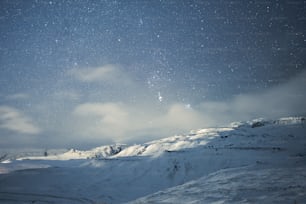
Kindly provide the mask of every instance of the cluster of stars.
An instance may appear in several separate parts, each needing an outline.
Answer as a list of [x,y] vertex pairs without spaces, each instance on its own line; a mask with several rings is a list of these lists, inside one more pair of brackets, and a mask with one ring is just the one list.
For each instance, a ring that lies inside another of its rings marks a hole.
[[[229,100],[240,94],[262,91],[285,82],[306,69],[306,5],[305,1],[250,1],[237,0],[233,1],[217,1],[213,0],[201,1],[186,0],[182,1],[126,1],[122,0],[114,1],[66,1],[50,0],[46,1],[0,1],[0,97],[20,93],[27,93],[32,97],[9,104],[27,111],[27,104],[38,104],[48,100],[50,95],[63,91],[77,91],[80,96],[88,96],[74,101],[85,102],[89,99],[96,102],[107,101],[124,103],[130,100],[136,103],[141,99],[146,103],[151,100],[160,107],[175,103],[185,104],[185,109],[191,109],[206,101],[216,101]],[[106,80],[104,75],[98,80],[81,84],[68,74],[70,69],[97,68],[109,64],[120,66],[120,73]],[[70,105],[62,98],[62,105],[58,112]],[[0,105],[7,105],[5,100],[0,101]],[[127,88],[127,83],[135,89]]]

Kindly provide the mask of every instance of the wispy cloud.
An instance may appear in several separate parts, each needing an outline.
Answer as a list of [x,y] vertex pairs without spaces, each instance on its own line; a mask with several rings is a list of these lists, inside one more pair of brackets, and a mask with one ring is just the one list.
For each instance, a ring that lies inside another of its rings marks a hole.
[[76,91],[74,90],[60,90],[62,91],[58,91],[53,94],[54,99],[59,100],[78,100],[80,99],[82,95]]
[[161,111],[157,112],[149,108],[145,110],[137,108],[137,106],[115,103],[86,103],[78,105],[73,112],[73,115],[76,129],[75,130],[76,134],[81,132],[83,136],[99,138],[103,138],[102,137],[116,141],[125,141],[138,138],[144,134],[149,135],[154,134],[157,138],[169,134],[174,134],[180,131],[187,131],[193,128],[200,126],[201,116],[195,111],[182,104],[174,104],[167,108],[166,111]]
[[301,115],[306,114],[306,108],[305,104],[306,100],[306,94],[305,90],[306,84],[306,72],[303,72],[298,76],[285,83],[275,87],[256,93],[245,94],[237,96],[231,100],[224,102],[204,102],[200,104],[199,109],[207,120],[213,125],[224,124],[227,122],[238,120],[246,120],[258,117],[275,118],[286,116]]
[[[71,79],[81,84],[86,83],[91,83],[88,89],[84,90],[73,89],[69,87],[56,92],[50,97],[31,106],[32,120],[19,110],[10,106],[0,106],[0,128],[5,131],[11,131],[15,133],[26,134],[30,137],[44,130],[44,135],[39,140],[31,138],[33,142],[50,145],[81,146],[87,142],[91,144],[100,144],[112,142],[133,142],[146,141],[182,133],[186,133],[193,129],[217,126],[222,126],[234,121],[249,120],[259,117],[272,118],[306,114],[305,102],[306,96],[304,89],[306,85],[306,71],[288,82],[260,92],[244,94],[235,97],[226,101],[206,101],[188,105],[178,102],[175,97],[160,93],[165,99],[161,101],[158,100],[158,92],[150,91],[139,82],[130,82],[131,86],[123,86],[117,80],[133,81],[130,75],[117,67],[109,68],[85,69],[87,77],[82,79],[76,75]],[[99,87],[98,81],[102,83],[113,83],[106,86],[110,92],[105,95],[103,91],[104,86]],[[125,92],[134,96],[136,100],[129,100],[124,94]],[[24,144],[25,141],[18,138],[15,142]],[[92,96],[86,92],[94,94],[101,93],[101,95]],[[117,93],[118,97],[109,98],[113,94]],[[95,73],[100,77],[95,78],[91,73]],[[103,69],[109,70],[104,72]],[[35,124],[39,124],[38,128]]]
[[17,94],[13,94],[6,96],[6,99],[11,100],[27,99],[29,98],[29,95],[24,93],[15,93]]
[[76,105],[70,118],[72,124],[68,126],[76,137],[82,138],[101,139],[112,140],[117,142],[121,142],[142,140],[149,135],[151,139],[181,133],[185,133],[192,129],[195,129],[214,126],[222,126],[234,121],[247,120],[253,119],[259,117],[274,118],[286,116],[306,114],[304,103],[306,100],[306,95],[302,88],[306,87],[305,72],[289,82],[261,92],[240,95],[227,101],[206,101],[193,106],[171,101],[167,104],[150,102],[145,103],[136,101],[133,103],[115,102],[95,103],[89,101]]
[[131,83],[130,76],[128,76],[125,72],[121,70],[119,66],[111,64],[110,64],[99,67],[85,68],[75,68],[71,69],[68,71],[68,75],[72,76],[72,77],[81,82],[94,83],[99,83],[97,82],[104,83],[110,83],[114,85],[119,84],[127,84]]
[[19,133],[28,134],[37,134],[41,132],[40,128],[39,128],[32,123],[32,120],[23,114],[18,110],[14,108],[7,106],[0,106],[0,127],[1,129],[5,129]]
[[167,130],[186,131],[188,131],[194,128],[198,128],[202,126],[202,118],[201,114],[197,111],[193,109],[188,107],[184,104],[179,103],[175,103],[168,107],[167,111],[154,119],[156,124],[155,127],[157,129],[159,128]]
[[130,129],[131,125],[131,121],[129,121],[130,116],[128,111],[123,105],[115,103],[85,103],[77,106],[73,111],[74,121],[77,124],[78,130],[76,131],[80,133],[84,136],[91,137],[110,137],[114,139],[122,136]]
[[79,69],[81,68],[76,68],[69,70],[68,74],[69,74],[79,80],[85,82],[93,82],[107,80],[112,77],[112,76],[116,70],[115,66],[111,65],[107,65],[105,66],[104,66],[96,68],[87,68]]

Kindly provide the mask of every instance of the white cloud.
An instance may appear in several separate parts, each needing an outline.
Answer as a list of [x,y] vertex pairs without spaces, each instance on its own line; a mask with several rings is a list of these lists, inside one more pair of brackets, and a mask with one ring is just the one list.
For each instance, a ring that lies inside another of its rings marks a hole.
[[14,108],[6,106],[0,106],[0,128],[5,129],[19,133],[30,134],[36,134],[40,133],[41,130],[32,123],[32,121],[18,110]]
[[127,122],[124,120],[128,113],[120,106],[122,105],[111,103],[86,103],[84,104],[78,105],[74,111],[75,114],[82,116],[97,116],[102,118],[100,122],[106,123],[109,125],[113,125],[123,120],[125,121],[123,122]]
[[132,77],[130,76],[125,72],[121,70],[119,66],[118,66],[110,64],[99,67],[93,68],[75,68],[71,69],[68,71],[68,75],[69,75],[81,82],[94,83],[94,82],[99,83],[97,82],[104,83],[108,83],[114,86],[117,85],[132,85]]
[[130,129],[129,127],[130,123],[129,118],[129,114],[125,108],[121,104],[111,103],[86,103],[77,106],[74,110],[72,114],[76,117],[74,121],[77,125],[76,127],[78,132],[87,137],[108,137],[115,138],[122,137],[126,131]]
[[75,134],[81,134],[81,136],[86,137],[110,139],[117,142],[121,142],[126,141],[147,135],[153,135],[157,137],[160,137],[178,133],[178,131],[188,131],[191,129],[201,127],[201,117],[197,112],[190,108],[186,108],[185,104],[174,104],[168,107],[166,111],[161,111],[159,112],[148,107],[145,109],[135,106],[116,103],[85,103],[77,106],[74,110],[72,116],[74,117],[73,121]]
[[95,68],[89,68],[77,69],[75,68],[70,70],[69,73],[71,75],[77,79],[84,82],[90,82],[101,81],[109,79],[116,71],[116,67],[113,65],[106,65],[101,67]]
[[64,100],[62,99],[69,100],[78,100],[80,99],[82,95],[76,91],[72,90],[68,91],[69,90],[60,90],[62,91],[58,91],[53,94],[53,97],[57,100]]
[[247,120],[259,117],[271,118],[275,118],[287,116],[301,115],[306,114],[306,94],[305,90],[306,84],[306,72],[303,72],[298,76],[292,79],[288,82],[270,89],[264,90],[263,92],[257,93],[240,95],[227,102],[205,102],[201,104],[199,108],[205,117],[206,118],[211,121],[211,124],[216,125],[224,124],[232,121],[241,120]]
[[187,131],[192,129],[201,127],[203,119],[201,115],[196,111],[193,109],[186,107],[186,105],[177,103],[178,104],[172,104],[168,109],[166,113],[160,117],[157,117],[155,120],[157,124],[156,128],[160,128],[176,130],[181,131]]
[[12,100],[27,99],[29,98],[29,95],[22,93],[17,93],[15,94],[14,94],[6,96],[6,99]]
[[[34,111],[40,125],[46,134],[52,135],[52,141],[57,144],[64,143],[70,145],[85,142],[113,142],[147,141],[152,139],[170,136],[174,134],[186,133],[193,129],[225,125],[233,121],[248,120],[258,117],[275,118],[279,117],[306,114],[305,106],[306,96],[304,89],[306,85],[306,72],[284,84],[256,93],[243,94],[226,101],[206,101],[202,103],[189,105],[178,103],[172,98],[166,96],[162,102],[158,101],[158,92],[150,92],[140,83],[136,81],[121,69],[111,64],[100,68],[70,70],[70,75],[79,82],[102,83],[108,83],[107,90],[119,96],[110,99],[108,94],[92,97],[81,90],[62,90],[56,93],[43,104],[36,104]],[[37,134],[40,130],[31,121],[18,110],[5,106],[0,107],[0,128],[22,133]],[[133,94],[136,100],[128,100],[124,93]],[[99,89],[95,88],[87,91],[93,94],[97,94]],[[133,86],[122,86],[122,81],[128,83]],[[100,101],[95,103],[92,101]]]

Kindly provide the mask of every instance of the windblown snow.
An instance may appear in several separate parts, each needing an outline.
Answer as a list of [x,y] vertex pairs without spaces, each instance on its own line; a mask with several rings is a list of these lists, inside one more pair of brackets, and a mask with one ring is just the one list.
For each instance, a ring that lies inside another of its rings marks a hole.
[[192,131],[186,135],[178,135],[167,138],[146,143],[128,146],[120,144],[99,147],[86,151],[82,151],[74,149],[64,152],[49,152],[32,155],[26,154],[18,155],[6,152],[0,154],[0,203],[144,203],[306,203],[306,126],[304,117],[290,117],[276,120],[268,120],[260,119],[247,122],[237,122],[222,128],[209,128]]

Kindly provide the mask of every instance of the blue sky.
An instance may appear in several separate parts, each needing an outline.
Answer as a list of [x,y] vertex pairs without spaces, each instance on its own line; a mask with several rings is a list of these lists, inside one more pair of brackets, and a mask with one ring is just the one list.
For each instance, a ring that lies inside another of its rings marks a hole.
[[58,147],[84,147],[116,142],[130,143],[147,141],[153,139],[187,132],[191,129],[222,125],[237,120],[248,120],[257,117],[265,117],[269,118],[305,114],[304,100],[306,45],[306,3],[302,1],[190,1],[63,1],[29,1],[3,0],[0,4],[0,147],[10,148],[35,147],[49,148]]

